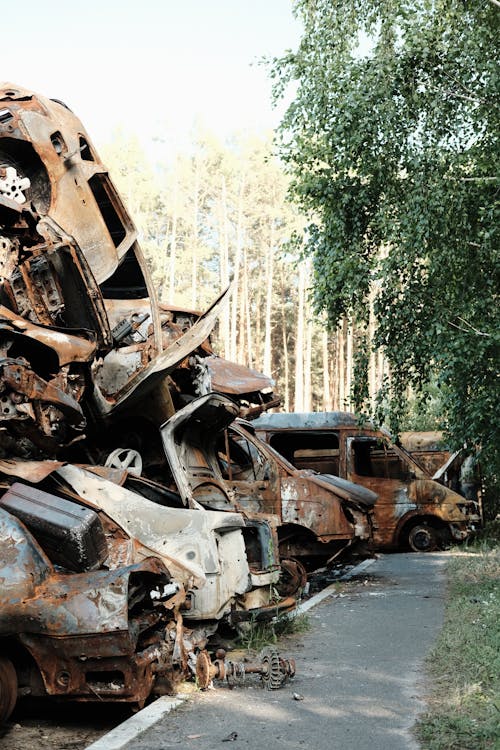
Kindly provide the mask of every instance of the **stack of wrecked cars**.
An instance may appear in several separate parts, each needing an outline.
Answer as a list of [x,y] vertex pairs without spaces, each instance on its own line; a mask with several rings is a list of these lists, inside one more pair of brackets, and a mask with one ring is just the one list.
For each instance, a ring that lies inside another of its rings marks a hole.
[[49,696],[61,700],[122,701],[141,706],[151,694],[173,690],[179,679],[192,675],[203,688],[213,679],[256,671],[270,689],[278,687],[294,673],[294,665],[273,650],[241,668],[220,650],[209,654],[221,622],[240,630],[246,623],[292,609],[311,569],[371,540],[376,493],[326,469],[321,475],[289,462],[259,439],[249,419],[278,405],[270,378],[215,355],[209,337],[228,295],[227,289],[204,314],[159,303],[132,221],[80,120],[63,104],[10,84],[0,84],[0,533],[0,721],[9,717],[18,695]]
[[68,455],[78,455],[78,441],[86,440],[79,453],[100,464],[116,446],[117,436],[140,442],[174,412],[174,402],[225,386],[249,408],[267,407],[274,402],[270,380],[215,356],[208,339],[227,293],[201,316],[159,304],[138,240],[136,229],[80,121],[62,104],[11,85],[0,86],[0,341],[1,351],[0,396],[2,427],[0,447],[6,454],[32,458],[66,451]]
[[[263,516],[251,518],[233,509],[207,511],[194,499],[181,498],[175,480],[166,488],[153,480],[166,464],[158,428],[184,403],[214,387],[224,390],[224,378],[234,373],[226,387],[248,414],[276,403],[269,379],[216,357],[208,339],[227,292],[203,315],[159,305],[131,220],[79,119],[63,104],[9,84],[0,86],[0,509],[2,546],[0,584],[0,719],[7,719],[19,695],[52,696],[61,699],[126,701],[141,706],[151,693],[170,689],[180,676],[194,673],[201,686],[239,670],[220,653],[213,663],[204,647],[222,620],[233,624],[261,613],[275,614],[294,606],[294,599],[279,593],[281,572],[275,524]],[[294,666],[272,651],[243,671],[257,671],[269,687],[276,688],[293,672]]]
[[[178,681],[194,675],[201,687],[207,687],[212,677],[223,677],[239,671],[237,663],[226,662],[221,652],[213,664],[205,648],[221,621],[231,623],[266,610],[276,613],[295,604],[293,599],[270,600],[273,583],[278,585],[279,567],[268,553],[272,547],[262,527],[258,539],[267,544],[266,569],[248,559],[245,540],[246,524],[241,514],[182,507],[175,494],[162,487],[119,470],[94,467],[85,469],[67,463],[5,460],[0,465],[4,479],[0,504],[0,529],[2,544],[0,583],[0,716],[4,721],[12,712],[18,694],[88,701],[125,701],[141,707],[151,693],[172,692]],[[294,671],[294,665],[273,652],[256,665],[245,665],[245,671],[259,672],[268,687],[277,689]]]

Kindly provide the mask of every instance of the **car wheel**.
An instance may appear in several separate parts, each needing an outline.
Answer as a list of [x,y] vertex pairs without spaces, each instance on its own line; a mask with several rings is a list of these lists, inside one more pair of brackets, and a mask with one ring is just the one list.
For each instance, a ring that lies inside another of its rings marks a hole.
[[0,724],[5,722],[10,716],[14,709],[17,699],[17,676],[15,668],[10,660],[0,655]]
[[408,543],[412,551],[419,552],[430,552],[437,549],[437,534],[435,529],[425,523],[419,523],[411,528],[408,535]]

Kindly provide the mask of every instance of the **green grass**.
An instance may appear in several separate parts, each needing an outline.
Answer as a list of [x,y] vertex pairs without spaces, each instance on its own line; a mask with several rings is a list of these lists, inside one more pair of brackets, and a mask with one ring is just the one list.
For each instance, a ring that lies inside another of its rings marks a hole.
[[470,547],[455,553],[448,566],[449,587],[444,626],[428,661],[428,672],[432,681],[432,692],[428,699],[428,711],[420,718],[416,731],[423,750],[489,750],[500,748],[500,550],[497,533],[483,535]]
[[238,645],[249,651],[258,651],[267,645],[277,644],[280,637],[290,634],[306,632],[310,627],[310,622],[308,617],[304,614],[293,617],[285,614],[277,617],[272,621],[268,622],[260,622],[253,620],[249,620],[241,630],[238,639]]

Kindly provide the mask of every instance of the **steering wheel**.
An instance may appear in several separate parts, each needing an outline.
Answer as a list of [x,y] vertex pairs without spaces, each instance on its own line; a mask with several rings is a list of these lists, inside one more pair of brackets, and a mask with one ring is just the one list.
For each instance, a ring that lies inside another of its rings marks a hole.
[[137,450],[125,448],[118,448],[110,453],[105,462],[105,466],[112,468],[123,469],[136,476],[141,476],[143,465],[141,454]]

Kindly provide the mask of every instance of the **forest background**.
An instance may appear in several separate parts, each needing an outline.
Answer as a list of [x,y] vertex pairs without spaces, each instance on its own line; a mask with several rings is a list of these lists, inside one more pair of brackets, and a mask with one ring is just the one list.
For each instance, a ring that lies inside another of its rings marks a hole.
[[[104,159],[140,231],[142,247],[150,264],[159,297],[163,302],[195,310],[204,310],[231,281],[233,290],[229,305],[221,317],[214,336],[214,347],[220,355],[270,375],[276,382],[276,389],[286,410],[307,411],[351,408],[351,390],[355,333],[345,318],[337,330],[328,331],[323,318],[313,311],[311,297],[311,261],[302,257],[293,240],[294,235],[301,232],[305,220],[287,198],[289,179],[275,154],[272,134],[236,134],[224,142],[200,127],[183,152],[174,154],[168,161],[151,163],[137,140],[123,131],[115,133],[111,142],[102,149]],[[384,368],[383,355],[372,355],[374,396]]]
[[232,303],[219,322],[215,345],[222,355],[272,375],[286,411],[354,409],[385,419],[393,430],[446,428],[451,445],[478,451],[494,483],[500,470],[500,436],[497,424],[499,327],[498,322],[499,261],[497,228],[498,192],[498,73],[495,61],[500,3],[492,0],[481,4],[456,0],[365,2],[330,2],[326,0],[296,0],[294,8],[304,27],[298,48],[268,63],[277,101],[292,87],[293,97],[278,130],[278,150],[271,136],[236,134],[223,141],[199,127],[182,150],[150,166],[136,139],[118,132],[103,154],[138,226],[162,301],[201,310],[233,279]]

